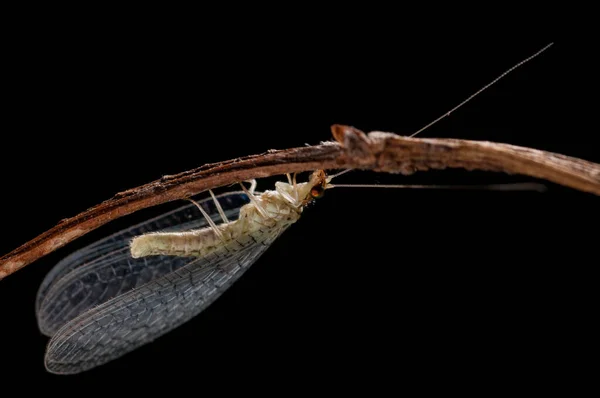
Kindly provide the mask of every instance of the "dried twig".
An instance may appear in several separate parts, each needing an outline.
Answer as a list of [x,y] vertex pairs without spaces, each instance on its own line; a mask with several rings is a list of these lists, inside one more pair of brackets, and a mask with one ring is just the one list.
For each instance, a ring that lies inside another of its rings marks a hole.
[[600,165],[579,159],[539,150],[505,144],[454,139],[421,139],[404,137],[389,133],[373,132],[367,135],[356,129],[346,126],[334,125],[331,130],[337,142],[327,142],[320,145],[280,150],[212,164],[171,176],[166,176],[154,182],[117,194],[113,198],[60,223],[27,243],[0,258],[0,279],[89,232],[113,220],[141,209],[192,196],[209,189],[228,185],[245,180],[308,170],[354,168],[383,172],[409,174],[430,169],[459,168],[504,172],[526,175],[546,180],[582,191],[600,195]]

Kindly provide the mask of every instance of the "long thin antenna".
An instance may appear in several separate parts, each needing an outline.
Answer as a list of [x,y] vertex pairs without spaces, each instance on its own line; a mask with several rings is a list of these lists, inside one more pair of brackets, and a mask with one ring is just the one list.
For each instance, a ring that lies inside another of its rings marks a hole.
[[354,169],[346,169],[342,171],[335,174],[329,176],[327,179],[328,182],[334,179],[335,178],[353,170]]
[[408,137],[413,137],[449,115],[458,109],[502,78],[517,68],[531,60],[539,55],[553,45],[553,43],[550,43],[540,50],[534,54],[523,60],[518,63],[504,72],[496,78],[473,94],[456,106],[449,111],[428,124]]
[[473,190],[511,191],[531,191],[544,192],[548,189],[545,185],[537,183],[508,183],[506,184],[469,185],[397,185],[375,184],[333,184],[328,186],[328,188],[388,188],[411,189],[440,189]]

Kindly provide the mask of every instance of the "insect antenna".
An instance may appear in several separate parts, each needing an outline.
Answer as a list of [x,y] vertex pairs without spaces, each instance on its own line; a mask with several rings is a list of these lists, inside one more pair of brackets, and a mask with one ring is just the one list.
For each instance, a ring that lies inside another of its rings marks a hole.
[[553,43],[550,43],[538,51],[534,54],[519,62],[501,74],[489,83],[484,86],[477,91],[459,104],[450,110],[409,136],[407,137],[413,137],[430,127],[442,119],[448,116],[471,100],[485,90],[494,84],[508,74],[519,67],[536,57],[553,45]]
[[327,186],[328,189],[333,188],[376,188],[421,189],[440,189],[473,190],[509,191],[529,191],[544,192],[548,189],[544,184],[536,183],[510,183],[506,184],[469,185],[409,185],[377,184],[331,184]]
[[337,177],[349,172],[353,170],[354,169],[347,169],[345,170],[344,170],[335,174],[328,176],[326,181],[329,183],[332,180]]
[[[432,189],[458,189],[493,190],[516,191],[529,190],[543,192],[547,189],[543,184],[527,183],[515,184],[494,184],[477,186],[443,185],[383,185],[351,184],[338,184],[334,185],[328,184],[325,188],[342,187],[358,187],[381,188],[409,188]],[[555,43],[550,43],[532,55],[524,59],[505,71],[493,80],[478,90],[449,111],[439,117],[426,125],[408,137],[413,137],[425,130],[444,118],[450,116],[450,114],[458,109],[504,77],[508,74],[524,64],[530,61],[551,47]],[[347,169],[327,177],[327,184],[335,178],[353,170]]]

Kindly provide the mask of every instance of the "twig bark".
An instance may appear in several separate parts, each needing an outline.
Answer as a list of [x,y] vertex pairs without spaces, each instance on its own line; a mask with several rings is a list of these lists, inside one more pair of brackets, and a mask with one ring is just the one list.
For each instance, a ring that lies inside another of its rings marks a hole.
[[600,165],[587,161],[554,153],[506,144],[452,139],[425,139],[409,138],[389,133],[375,132],[367,134],[348,126],[334,125],[331,130],[337,142],[327,142],[320,145],[272,151],[204,166],[172,176],[167,176],[145,185],[119,193],[112,198],[73,217],[62,221],[54,227],[0,258],[0,280],[10,274],[81,236],[113,220],[141,209],[192,196],[207,190],[254,178],[261,178],[280,174],[321,169],[362,169],[380,172],[409,174],[430,169],[459,168],[484,170],[526,175],[566,186],[575,189],[600,195]]

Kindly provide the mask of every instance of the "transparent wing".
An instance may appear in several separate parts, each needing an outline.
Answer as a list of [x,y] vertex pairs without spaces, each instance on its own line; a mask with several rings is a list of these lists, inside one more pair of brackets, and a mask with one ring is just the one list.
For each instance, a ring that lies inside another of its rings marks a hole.
[[187,321],[199,313],[214,301],[252,265],[285,228],[275,230],[264,230],[261,234],[255,235],[235,251],[225,250],[208,258],[196,259],[181,268],[144,285],[138,289],[132,290],[84,313],[71,321],[59,330],[49,343],[46,355],[46,368],[51,372],[64,374],[84,371],[119,357],[151,341]]
[[[134,259],[130,257],[129,244],[131,237],[154,231],[174,231],[204,228],[207,222],[195,205],[191,204],[182,207],[114,234],[75,252],[58,263],[45,278],[38,292],[36,303],[36,310],[38,325],[43,334],[51,336],[63,325],[90,309],[124,293],[177,270],[194,260],[190,258],[163,256],[157,256]],[[218,200],[230,221],[238,218],[239,208],[250,201],[244,193],[235,192],[218,196]],[[220,223],[220,216],[211,197],[199,203],[216,223]]]

